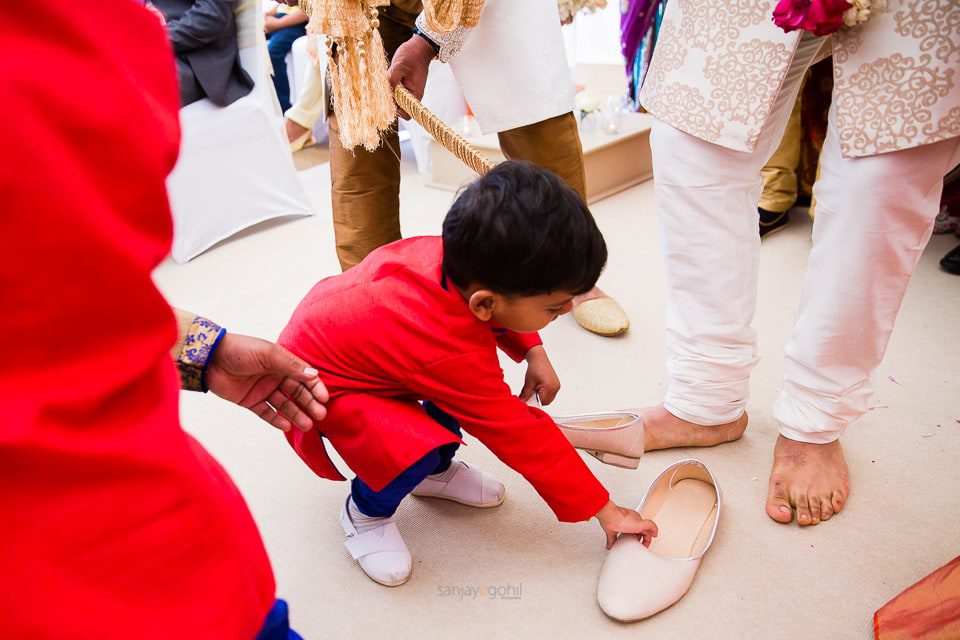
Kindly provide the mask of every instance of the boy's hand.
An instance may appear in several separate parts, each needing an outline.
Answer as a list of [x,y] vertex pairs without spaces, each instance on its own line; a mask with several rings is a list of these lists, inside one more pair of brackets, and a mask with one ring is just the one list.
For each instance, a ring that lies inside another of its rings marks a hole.
[[619,534],[635,534],[639,536],[643,545],[648,548],[652,540],[659,533],[656,524],[651,520],[642,518],[639,513],[631,509],[624,508],[617,505],[611,500],[595,515],[606,535],[606,549],[611,549]]
[[535,393],[539,394],[540,400],[543,405],[548,405],[554,400],[561,386],[559,379],[542,345],[538,345],[531,348],[525,356],[528,366],[523,387],[519,397],[525,402],[531,399]]

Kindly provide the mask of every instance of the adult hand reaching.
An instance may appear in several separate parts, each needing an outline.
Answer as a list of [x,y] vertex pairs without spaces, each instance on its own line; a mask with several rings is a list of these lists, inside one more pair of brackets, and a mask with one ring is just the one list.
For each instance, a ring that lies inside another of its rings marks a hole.
[[[389,80],[392,88],[401,83],[418,100],[422,100],[429,70],[429,65],[435,55],[433,47],[422,37],[415,35],[399,47],[393,57],[389,72]],[[408,120],[410,116],[398,108],[398,113],[401,118]]]
[[305,432],[311,429],[315,421],[322,420],[326,414],[325,404],[329,398],[328,392],[319,378],[317,370],[276,344],[253,337],[226,333],[214,352],[205,374],[207,388],[219,396],[248,409],[273,426],[285,432],[295,427]]

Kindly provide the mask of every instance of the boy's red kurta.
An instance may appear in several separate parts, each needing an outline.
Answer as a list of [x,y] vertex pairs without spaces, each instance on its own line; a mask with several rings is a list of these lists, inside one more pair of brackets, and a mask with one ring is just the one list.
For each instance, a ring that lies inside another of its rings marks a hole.
[[172,228],[164,182],[177,156],[179,103],[172,55],[158,19],[132,0],[103,0],[78,4],[44,0],[28,4],[0,3],[0,99],[5,117],[0,165],[0,451],[0,635],[7,638],[252,639],[274,602],[274,584],[266,553],[246,505],[224,470],[178,425],[178,378],[169,351],[177,335],[172,312],[151,281],[150,272],[169,251]]
[[420,237],[397,242],[375,251],[353,270],[319,282],[301,303],[280,338],[280,343],[315,366],[331,395],[327,417],[310,433],[294,431],[287,435],[296,451],[320,477],[342,479],[328,458],[320,434],[328,438],[345,461],[370,487],[379,490],[432,449],[459,439],[428,417],[416,401],[429,400],[458,420],[465,431],[473,435],[531,483],[562,521],[580,521],[594,516],[610,497],[550,418],[513,395],[504,380],[496,352],[498,345],[518,362],[539,340],[538,335],[498,331],[474,316],[462,296],[441,274],[442,242],[440,237]]

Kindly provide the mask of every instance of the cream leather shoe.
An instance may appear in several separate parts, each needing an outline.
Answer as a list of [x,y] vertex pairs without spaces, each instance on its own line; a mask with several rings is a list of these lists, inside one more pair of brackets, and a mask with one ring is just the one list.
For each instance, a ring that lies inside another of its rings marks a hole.
[[630,325],[628,317],[622,307],[612,298],[607,296],[584,301],[576,306],[573,311],[574,317],[579,325],[596,334],[607,337],[612,337],[620,335],[628,331]]
[[314,144],[311,131],[307,130],[297,138],[288,142],[289,146],[291,152],[297,152],[308,146]]
[[613,412],[552,417],[556,424],[574,447],[586,451],[602,462],[620,467],[636,469],[644,450],[644,437],[643,424],[639,414],[621,411]]
[[636,621],[652,616],[678,601],[690,588],[704,555],[712,543],[719,523],[722,499],[716,480],[704,464],[696,460],[686,459],[672,464],[654,480],[637,509],[643,517],[654,520],[660,531],[649,547],[645,548],[636,536],[621,534],[605,559],[600,572],[597,595],[599,606],[609,617],[622,621]]

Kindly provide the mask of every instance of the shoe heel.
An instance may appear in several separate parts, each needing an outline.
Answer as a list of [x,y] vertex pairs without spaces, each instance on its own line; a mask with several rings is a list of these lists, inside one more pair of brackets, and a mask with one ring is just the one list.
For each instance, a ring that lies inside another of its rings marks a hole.
[[588,453],[603,463],[623,468],[634,469],[638,468],[640,459],[607,452],[597,451],[588,451]]

